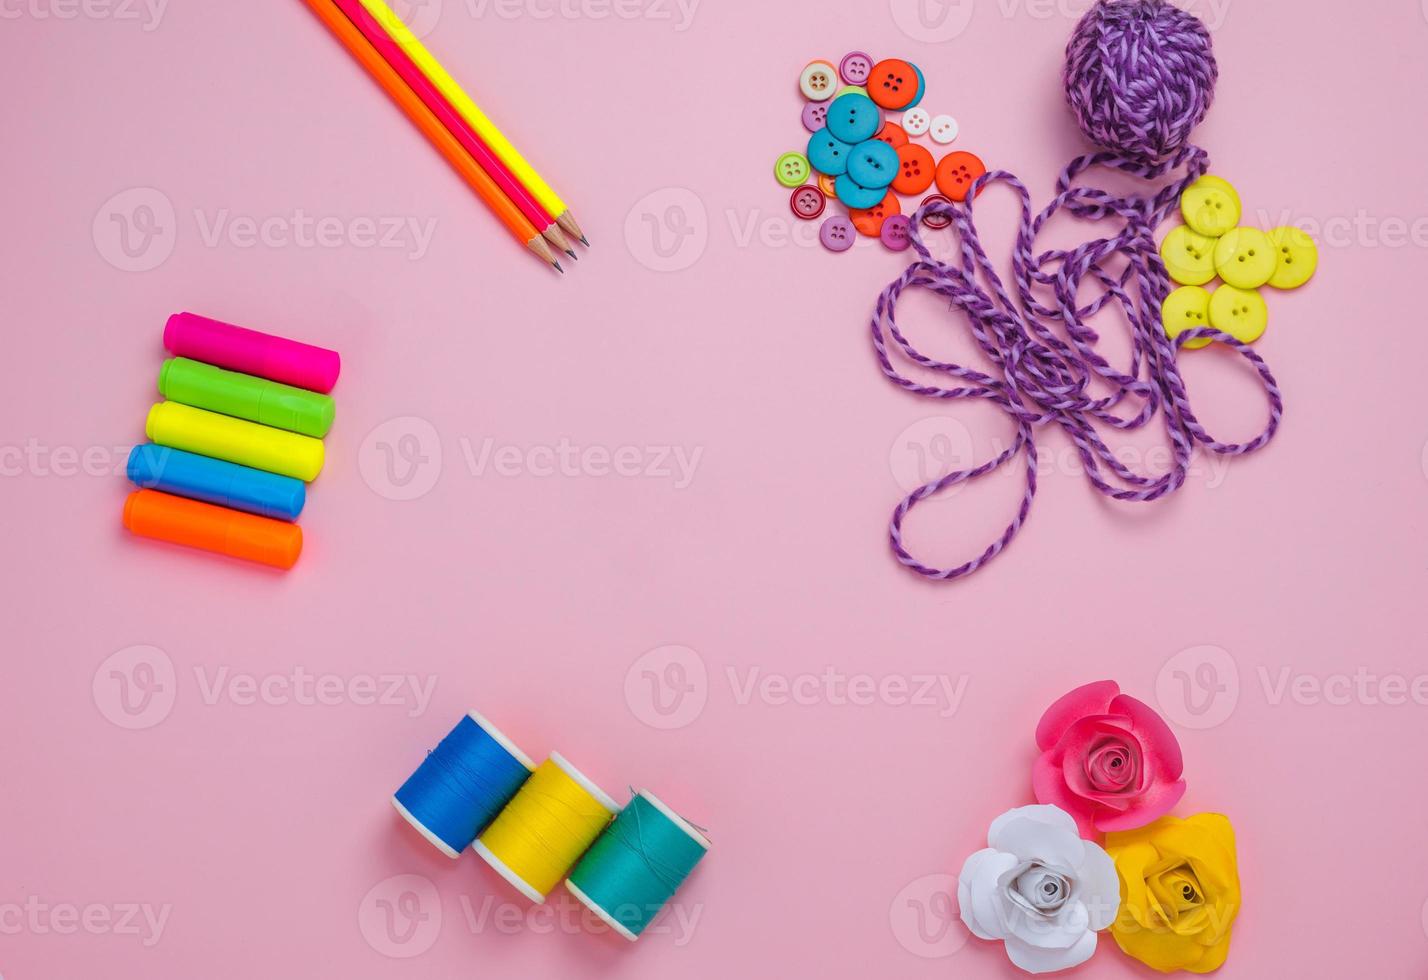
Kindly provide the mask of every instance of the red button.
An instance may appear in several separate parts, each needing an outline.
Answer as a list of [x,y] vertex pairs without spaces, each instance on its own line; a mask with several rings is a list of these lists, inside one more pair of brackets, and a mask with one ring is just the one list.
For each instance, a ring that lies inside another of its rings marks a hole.
[[818,187],[811,185],[805,185],[794,189],[790,199],[790,205],[794,214],[800,218],[812,220],[823,214],[826,204],[826,198],[824,194]]
[[920,86],[916,71],[908,62],[897,59],[887,59],[874,65],[865,86],[869,96],[880,107],[893,110],[905,108],[915,99]]
[[902,126],[890,121],[886,121],[882,129],[876,134],[875,138],[888,144],[895,149],[899,149],[909,143],[908,137]]
[[900,194],[911,195],[919,194],[927,190],[933,183],[935,172],[935,164],[931,153],[925,148],[919,145],[910,143],[898,148],[899,166],[898,174],[892,182],[892,188]]
[[849,209],[849,215],[856,230],[861,234],[868,237],[879,237],[884,221],[888,218],[901,213],[901,206],[899,200],[893,193],[889,192],[880,203],[869,209]]
[[974,181],[987,172],[985,165],[976,155],[965,151],[957,151],[947,155],[937,164],[935,177],[938,190],[954,201],[963,203]]
[[[923,225],[932,229],[943,229],[949,226],[952,222],[951,216],[947,214],[924,213],[922,220]],[[932,203],[937,203],[949,205],[953,203],[949,198],[941,194],[934,193],[924,198],[919,206],[920,208]]]

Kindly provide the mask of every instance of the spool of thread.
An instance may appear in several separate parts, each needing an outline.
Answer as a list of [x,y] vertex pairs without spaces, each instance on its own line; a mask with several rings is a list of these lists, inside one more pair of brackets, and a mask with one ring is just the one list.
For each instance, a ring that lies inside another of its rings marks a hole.
[[531,775],[534,765],[527,755],[474,709],[461,719],[392,797],[396,810],[442,853],[454,859],[490,824]]
[[168,319],[164,332],[164,346],[173,354],[325,394],[331,391],[340,373],[340,358],[337,352],[185,312],[175,314]]
[[280,520],[292,521],[298,517],[305,503],[305,485],[301,480],[154,444],[146,444],[133,447],[128,458],[126,470],[128,478],[138,486]]
[[561,881],[608,824],[618,809],[616,802],[556,752],[537,768],[501,813],[472,845],[475,851],[520,892],[533,901],[542,903],[551,889]]
[[158,384],[160,393],[172,401],[321,439],[330,430],[335,414],[335,402],[330,396],[184,358],[166,359],[161,368]]
[[169,401],[156,404],[151,408],[146,421],[146,436],[155,443],[307,481],[313,480],[321,470],[324,458],[324,449],[322,440]]
[[650,793],[641,789],[589,849],[564,883],[569,891],[627,940],[635,941],[667,903],[711,846],[708,838]]
[[297,525],[234,510],[153,490],[144,489],[130,493],[126,500],[123,513],[123,525],[136,534],[286,569],[294,565],[302,549],[302,533]]

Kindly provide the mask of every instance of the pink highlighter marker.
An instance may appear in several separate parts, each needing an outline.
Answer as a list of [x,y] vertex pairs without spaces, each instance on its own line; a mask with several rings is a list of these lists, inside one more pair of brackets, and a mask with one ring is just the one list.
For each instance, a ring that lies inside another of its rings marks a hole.
[[164,346],[175,355],[322,393],[330,392],[340,373],[340,356],[334,351],[232,325],[187,312],[170,316],[164,330]]

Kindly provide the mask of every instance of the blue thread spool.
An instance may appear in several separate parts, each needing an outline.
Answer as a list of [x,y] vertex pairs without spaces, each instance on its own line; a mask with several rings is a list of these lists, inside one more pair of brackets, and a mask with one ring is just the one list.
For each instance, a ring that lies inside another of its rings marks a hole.
[[474,709],[462,718],[393,796],[395,809],[431,843],[450,858],[457,858],[501,811],[530,776],[534,766],[529,757]]
[[641,789],[592,845],[564,883],[569,891],[623,937],[633,942],[665,906],[711,845],[707,837],[650,793]]

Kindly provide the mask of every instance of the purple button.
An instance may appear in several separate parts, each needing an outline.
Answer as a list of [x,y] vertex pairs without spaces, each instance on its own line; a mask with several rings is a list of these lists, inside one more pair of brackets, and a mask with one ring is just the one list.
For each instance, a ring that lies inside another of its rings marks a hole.
[[809,132],[816,132],[825,128],[828,109],[827,102],[810,102],[805,104],[802,113],[802,124]]
[[863,52],[853,51],[843,57],[839,69],[842,80],[849,85],[863,85],[869,78],[873,65],[870,56]]
[[898,214],[885,219],[880,232],[880,239],[883,245],[890,250],[897,252],[907,249],[910,244],[910,221],[906,215]]
[[852,248],[856,232],[850,220],[842,215],[833,215],[824,221],[820,228],[819,236],[821,244],[831,252],[842,252]]

